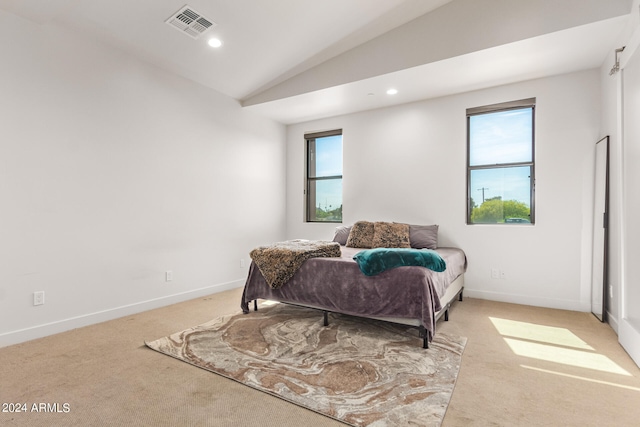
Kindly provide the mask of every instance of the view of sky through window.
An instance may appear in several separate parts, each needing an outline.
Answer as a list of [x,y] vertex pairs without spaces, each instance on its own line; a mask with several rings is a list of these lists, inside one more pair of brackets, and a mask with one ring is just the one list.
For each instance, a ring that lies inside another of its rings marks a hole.
[[[316,169],[316,177],[342,176],[343,157],[342,152],[342,135],[316,138],[316,157],[315,161]],[[316,182],[316,206],[326,210],[334,209],[342,205],[342,179],[334,180],[321,180]]]
[[342,175],[342,165],[343,161],[342,152],[342,135],[334,135],[336,136],[325,137],[316,139],[316,176],[319,177]]
[[529,186],[530,166],[520,167],[481,169],[471,171],[471,196],[477,205],[481,205],[485,200],[500,197],[504,200],[516,200],[529,206],[530,202],[530,184]]
[[528,162],[532,160],[532,146],[531,142],[532,132],[532,118],[531,109],[510,110],[470,116],[470,136],[472,143],[472,149],[470,153],[470,166],[503,164],[508,163]]
[[469,192],[471,212],[470,223],[530,222],[531,217],[533,162],[533,108],[527,107],[469,115]]
[[339,207],[342,205],[342,180],[340,179],[333,180],[317,181],[316,184],[316,207],[319,207],[325,211],[330,211]]

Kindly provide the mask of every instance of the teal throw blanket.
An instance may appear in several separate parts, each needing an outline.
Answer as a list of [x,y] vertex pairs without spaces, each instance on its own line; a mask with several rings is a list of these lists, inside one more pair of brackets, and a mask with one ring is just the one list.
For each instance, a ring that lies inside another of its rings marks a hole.
[[376,275],[386,270],[403,266],[422,266],[437,272],[445,271],[446,267],[446,263],[438,253],[432,250],[426,249],[398,248],[374,248],[356,253],[353,258],[357,263],[360,269],[365,275],[370,276]]

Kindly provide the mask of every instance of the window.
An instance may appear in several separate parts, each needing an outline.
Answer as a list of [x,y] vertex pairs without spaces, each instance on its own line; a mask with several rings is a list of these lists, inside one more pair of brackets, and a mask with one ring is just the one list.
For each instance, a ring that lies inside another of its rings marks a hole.
[[467,109],[467,224],[534,224],[534,188],[535,183],[534,166],[534,136],[535,98]]
[[342,130],[324,132],[305,135],[307,147],[306,207],[306,222],[342,222]]

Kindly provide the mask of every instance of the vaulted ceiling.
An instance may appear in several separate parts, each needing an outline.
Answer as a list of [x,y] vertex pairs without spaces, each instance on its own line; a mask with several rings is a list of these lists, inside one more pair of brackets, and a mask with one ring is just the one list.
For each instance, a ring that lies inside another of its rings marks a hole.
[[[610,52],[615,49],[632,14],[632,0],[313,0],[53,0],[0,0],[0,8],[41,25],[57,26],[123,49],[144,60],[238,100],[246,108],[284,123],[292,123],[408,102],[552,75],[599,67]],[[189,37],[164,22],[186,5],[216,25],[197,38]],[[213,36],[224,42],[220,48],[212,48],[206,43]],[[399,92],[392,96],[385,94],[390,87]]]

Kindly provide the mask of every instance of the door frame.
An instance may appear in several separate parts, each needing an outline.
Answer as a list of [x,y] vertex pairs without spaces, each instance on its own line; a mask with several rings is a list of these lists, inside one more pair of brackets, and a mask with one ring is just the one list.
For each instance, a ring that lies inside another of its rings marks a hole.
[[[627,309],[627,291],[630,286],[640,286],[640,279],[628,277],[627,265],[635,260],[628,259],[629,254],[628,245],[630,239],[626,238],[628,221],[633,220],[627,212],[625,197],[628,187],[632,184],[626,182],[626,176],[625,163],[620,163],[623,167],[620,172],[622,179],[622,207],[621,211],[622,217],[621,239],[622,251],[622,282],[620,288],[618,338],[619,342],[639,367],[640,365],[640,329],[634,326],[629,320]],[[619,105],[620,114],[618,120],[622,144],[621,159],[624,162],[624,152],[630,144],[625,133],[625,120],[624,83],[625,69],[632,59],[640,61],[640,27],[637,27],[622,54],[620,62],[621,76],[618,81]],[[629,121],[638,124],[637,120]]]

